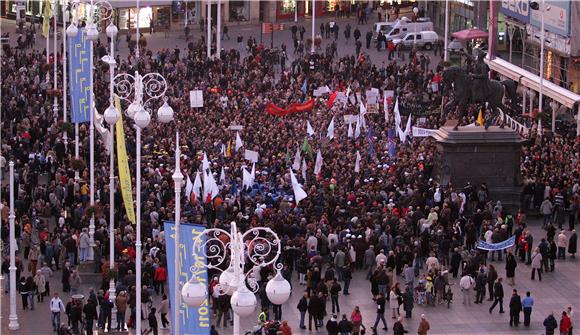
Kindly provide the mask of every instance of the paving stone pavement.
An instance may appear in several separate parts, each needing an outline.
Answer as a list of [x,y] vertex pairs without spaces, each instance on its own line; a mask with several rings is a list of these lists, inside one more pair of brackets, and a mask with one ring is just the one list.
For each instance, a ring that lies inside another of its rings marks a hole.
[[[552,273],[544,273],[542,282],[530,280],[531,268],[520,262],[516,270],[516,287],[522,296],[528,289],[536,301],[532,314],[532,322],[530,327],[510,328],[509,323],[508,305],[511,294],[511,287],[504,282],[504,289],[506,296],[504,302],[505,314],[498,314],[497,308],[491,316],[488,312],[491,302],[485,301],[483,305],[465,306],[461,304],[461,293],[457,284],[453,285],[454,300],[449,309],[444,304],[433,307],[415,306],[412,319],[403,321],[410,334],[415,334],[420,320],[420,315],[424,313],[432,326],[429,334],[467,334],[478,335],[491,334],[495,335],[508,334],[544,334],[542,323],[544,319],[550,312],[554,312],[558,322],[562,311],[567,307],[580,308],[580,261],[567,257],[565,261],[560,260],[556,261],[556,271]],[[20,297],[17,295],[17,307],[20,326],[20,330],[13,332],[8,330],[9,299],[8,295],[0,294],[0,334],[30,334],[51,335],[50,316],[47,298],[44,303],[37,303],[35,311],[22,311]],[[355,271],[351,287],[351,295],[339,297],[341,312],[349,315],[356,304],[360,307],[363,317],[363,324],[368,328],[375,322],[375,305],[370,294],[370,283],[366,280],[364,270]],[[297,273],[293,277],[293,292],[291,298],[283,307],[283,319],[288,320],[294,334],[327,334],[322,330],[316,332],[299,329],[299,313],[296,307],[305,287],[298,285]],[[533,220],[530,227],[537,244],[543,234],[539,220]],[[257,312],[255,317],[241,318],[241,330],[248,330],[257,323]],[[60,271],[57,271],[51,279],[51,289],[61,290]],[[386,313],[389,328],[387,332],[380,330],[378,334],[392,334],[392,325],[394,320],[390,319],[390,313]],[[499,276],[505,277],[504,264],[496,261],[495,263]],[[218,327],[219,334],[233,334],[233,328],[228,326],[227,328]],[[88,292],[90,284],[82,284],[81,292]],[[171,334],[171,329],[160,330],[161,335]],[[574,325],[580,325],[577,319],[580,314],[576,314],[573,318]],[[159,305],[160,297],[154,297],[154,306]],[[326,312],[330,313],[331,305],[328,301]],[[65,303],[70,295],[62,294]],[[143,329],[147,329],[147,322],[143,322]],[[61,320],[66,320],[64,314]]]
[[[421,314],[425,313],[431,325],[430,334],[466,334],[479,335],[490,334],[494,335],[511,334],[544,334],[542,323],[547,314],[553,311],[558,321],[561,311],[566,307],[580,308],[580,261],[568,258],[564,261],[556,261],[556,272],[544,274],[543,282],[530,280],[530,267],[519,262],[516,272],[516,287],[521,294],[530,289],[535,300],[531,326],[527,328],[521,326],[517,329],[509,327],[509,314],[488,314],[490,302],[486,301],[481,305],[462,306],[461,301],[461,293],[457,285],[453,285],[454,302],[448,310],[444,305],[432,307],[415,306],[412,319],[403,321],[410,334],[415,334]],[[7,295],[0,293],[0,334],[30,334],[47,335],[51,334],[50,315],[47,298],[44,303],[37,304],[35,311],[22,311],[20,297],[17,295],[17,307],[20,324],[20,330],[13,332],[8,330],[9,299]],[[375,320],[375,305],[370,294],[370,283],[365,280],[365,272],[357,271],[351,284],[351,295],[338,297],[342,312],[349,315],[355,305],[359,305],[363,315],[363,322],[368,329]],[[283,318],[289,320],[294,334],[326,334],[326,331],[313,332],[303,331],[298,328],[299,316],[296,306],[304,288],[298,285],[297,273],[293,275],[293,283],[294,291],[289,301],[283,307]],[[165,48],[185,47],[186,43],[180,28],[167,35],[165,33],[145,34],[149,46],[154,50]],[[222,46],[227,49],[237,47],[236,36],[241,33],[245,40],[251,35],[259,39],[259,25],[245,25],[243,26],[230,26],[230,35],[233,39],[223,41]],[[283,42],[288,45],[289,59],[293,58],[289,31],[274,35],[274,44],[278,45]],[[354,42],[344,45],[344,38],[341,31],[338,46],[339,56],[354,53]],[[11,32],[10,44],[15,45],[16,37],[13,21],[0,19],[3,32]],[[386,61],[386,53],[364,48],[369,54],[373,63],[380,65],[382,61]],[[541,222],[533,220],[531,225],[531,229],[537,244],[544,234],[539,227]],[[241,330],[248,330],[257,323],[257,317],[241,319]],[[60,270],[51,279],[51,289],[61,290],[60,277]],[[504,288],[506,295],[504,303],[507,310],[511,288],[505,283]],[[127,44],[122,40],[119,51],[123,58],[127,55]],[[495,262],[499,275],[505,277],[504,263]],[[392,334],[393,319],[387,319],[389,332],[379,331],[379,334]],[[43,49],[46,41],[42,38],[37,38],[35,48]],[[224,328],[218,327],[219,334],[232,334],[232,327]],[[309,37],[310,20],[298,22],[306,28]],[[192,32],[197,39],[202,33],[197,26]],[[363,36],[373,23],[360,27]],[[578,326],[579,313],[573,317],[574,325]],[[88,292],[89,284],[84,284],[81,291]],[[172,334],[170,330],[160,330],[160,334]],[[320,23],[331,19],[325,18],[317,21],[317,28]],[[338,22],[343,29],[347,22],[343,20]],[[437,57],[430,53],[433,66]],[[331,40],[324,39],[323,49]],[[155,297],[154,305],[159,304],[159,297]],[[263,38],[266,45],[270,36],[268,36]],[[147,329],[147,323],[143,322],[143,329]],[[2,281],[2,292],[6,282]],[[68,299],[68,294],[64,294],[64,300]],[[330,302],[326,310],[330,313]],[[64,315],[61,320],[67,320]],[[351,19],[351,26],[355,27]]]

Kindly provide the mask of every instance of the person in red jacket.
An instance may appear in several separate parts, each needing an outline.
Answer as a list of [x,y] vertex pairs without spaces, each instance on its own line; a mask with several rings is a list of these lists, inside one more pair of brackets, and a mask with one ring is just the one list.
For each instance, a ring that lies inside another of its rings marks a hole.
[[155,291],[158,296],[161,290],[161,294],[165,294],[164,289],[165,282],[167,279],[167,271],[163,264],[159,264],[159,266],[155,269],[154,276],[154,283]]
[[565,335],[569,334],[570,329],[572,325],[571,324],[571,320],[566,311],[563,311],[562,313],[562,317],[560,323],[560,334],[565,334]]

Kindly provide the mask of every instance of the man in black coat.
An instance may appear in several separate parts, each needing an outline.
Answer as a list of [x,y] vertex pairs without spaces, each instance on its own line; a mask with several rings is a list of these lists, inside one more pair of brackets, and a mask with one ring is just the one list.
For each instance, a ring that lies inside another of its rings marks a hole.
[[393,328],[393,334],[396,335],[403,335],[408,332],[404,327],[402,323],[403,321],[403,317],[399,317],[397,321],[394,323]]
[[548,335],[554,335],[554,330],[558,327],[557,322],[553,315],[553,313],[550,313],[548,317],[544,320],[543,325],[545,328],[545,334]]
[[372,31],[368,31],[366,35],[366,48],[369,49],[370,47],[373,34]]
[[83,308],[83,312],[85,315],[85,320],[86,330],[87,334],[92,334],[93,332],[93,322],[97,317],[97,311],[96,306],[93,300],[88,300],[86,305]]
[[312,329],[312,321],[314,321],[315,329],[316,330],[318,330],[318,321],[319,317],[318,317],[322,308],[323,303],[316,293],[313,293],[311,297],[308,305],[309,323],[308,327],[310,332]]
[[504,313],[503,306],[504,291],[503,290],[502,279],[500,276],[494,285],[494,302],[490,308],[489,311],[490,315],[491,314],[496,305],[499,303],[500,309],[499,313]]
[[338,335],[339,333],[339,325],[338,323],[335,315],[333,315],[333,317],[327,321],[326,328],[328,335]]
[[512,297],[510,301],[509,308],[510,306],[510,326],[513,326],[518,327],[519,323],[520,312],[522,311],[522,305],[520,296],[518,294],[516,288],[515,290],[514,288]]
[[304,322],[306,312],[308,309],[308,294],[304,293],[303,297],[302,297],[297,306],[301,316],[300,317],[300,329],[306,329]]

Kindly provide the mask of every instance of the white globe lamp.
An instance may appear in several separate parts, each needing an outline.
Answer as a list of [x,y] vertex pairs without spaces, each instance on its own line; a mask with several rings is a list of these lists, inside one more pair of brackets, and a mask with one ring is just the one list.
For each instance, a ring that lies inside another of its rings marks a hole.
[[72,23],[67,27],[66,31],[67,37],[72,38],[77,36],[78,34],[78,29],[76,25]]
[[185,304],[191,307],[197,307],[201,306],[203,302],[207,299],[207,286],[203,283],[199,282],[194,275],[182,288],[181,293],[182,298]]
[[107,123],[107,124],[111,125],[116,124],[119,118],[119,113],[117,109],[112,105],[108,105],[110,106],[105,110],[104,114],[104,118]]
[[231,265],[226,271],[222,272],[222,273],[219,278],[219,282],[220,286],[226,290],[227,290],[226,294],[232,295],[236,290],[238,286],[238,281],[233,279],[235,279],[234,269]]
[[257,303],[254,293],[250,292],[244,282],[233,294],[230,301],[232,309],[238,316],[243,317],[250,316],[255,310]]
[[283,278],[280,271],[278,271],[275,277],[268,281],[266,288],[266,293],[268,298],[273,304],[277,305],[281,305],[285,303],[289,299],[291,291],[291,287],[289,282]]
[[106,31],[106,33],[109,38],[113,38],[117,35],[118,31],[118,28],[112,23],[111,23],[107,26]]
[[158,120],[163,123],[168,123],[172,121],[174,116],[174,112],[172,108],[167,102],[167,100],[166,99],[164,103],[158,110]]
[[141,107],[139,103],[134,101],[128,107],[126,112],[128,117],[129,117],[132,119],[134,119],[135,114],[141,109]]
[[145,109],[141,107],[135,114],[134,117],[135,124],[140,128],[142,129],[146,128],[149,124],[151,120],[151,116],[150,115]]
[[86,34],[88,39],[93,42],[98,40],[98,36],[99,34],[95,24],[91,23],[90,23],[86,25]]

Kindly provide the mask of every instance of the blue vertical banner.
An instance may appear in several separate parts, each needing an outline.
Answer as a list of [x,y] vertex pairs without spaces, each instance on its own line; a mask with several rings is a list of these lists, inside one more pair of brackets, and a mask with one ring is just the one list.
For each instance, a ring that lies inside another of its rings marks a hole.
[[69,79],[71,120],[72,123],[79,123],[90,122],[90,113],[92,102],[92,98],[90,94],[90,61],[91,53],[90,42],[87,37],[84,29],[79,29],[77,36],[68,38],[68,64],[69,70],[68,75]]
[[[175,245],[175,225],[173,221],[165,221],[164,226],[167,257],[167,264],[171,310],[171,323],[174,319],[173,315],[175,303],[174,298],[176,289],[181,291],[184,284],[195,274],[199,282],[204,283],[209,287],[207,269],[199,265],[208,263],[202,248],[206,237],[203,233],[205,227],[197,225],[191,225],[181,224],[180,227],[179,259],[176,258]],[[180,300],[178,303],[180,326],[180,335],[206,335],[210,333],[211,322],[210,321],[211,309],[209,303],[209,297],[198,307],[190,307],[186,305]],[[175,267],[180,265],[180,273],[179,278],[175,279]],[[202,241],[196,244],[196,240]]]

